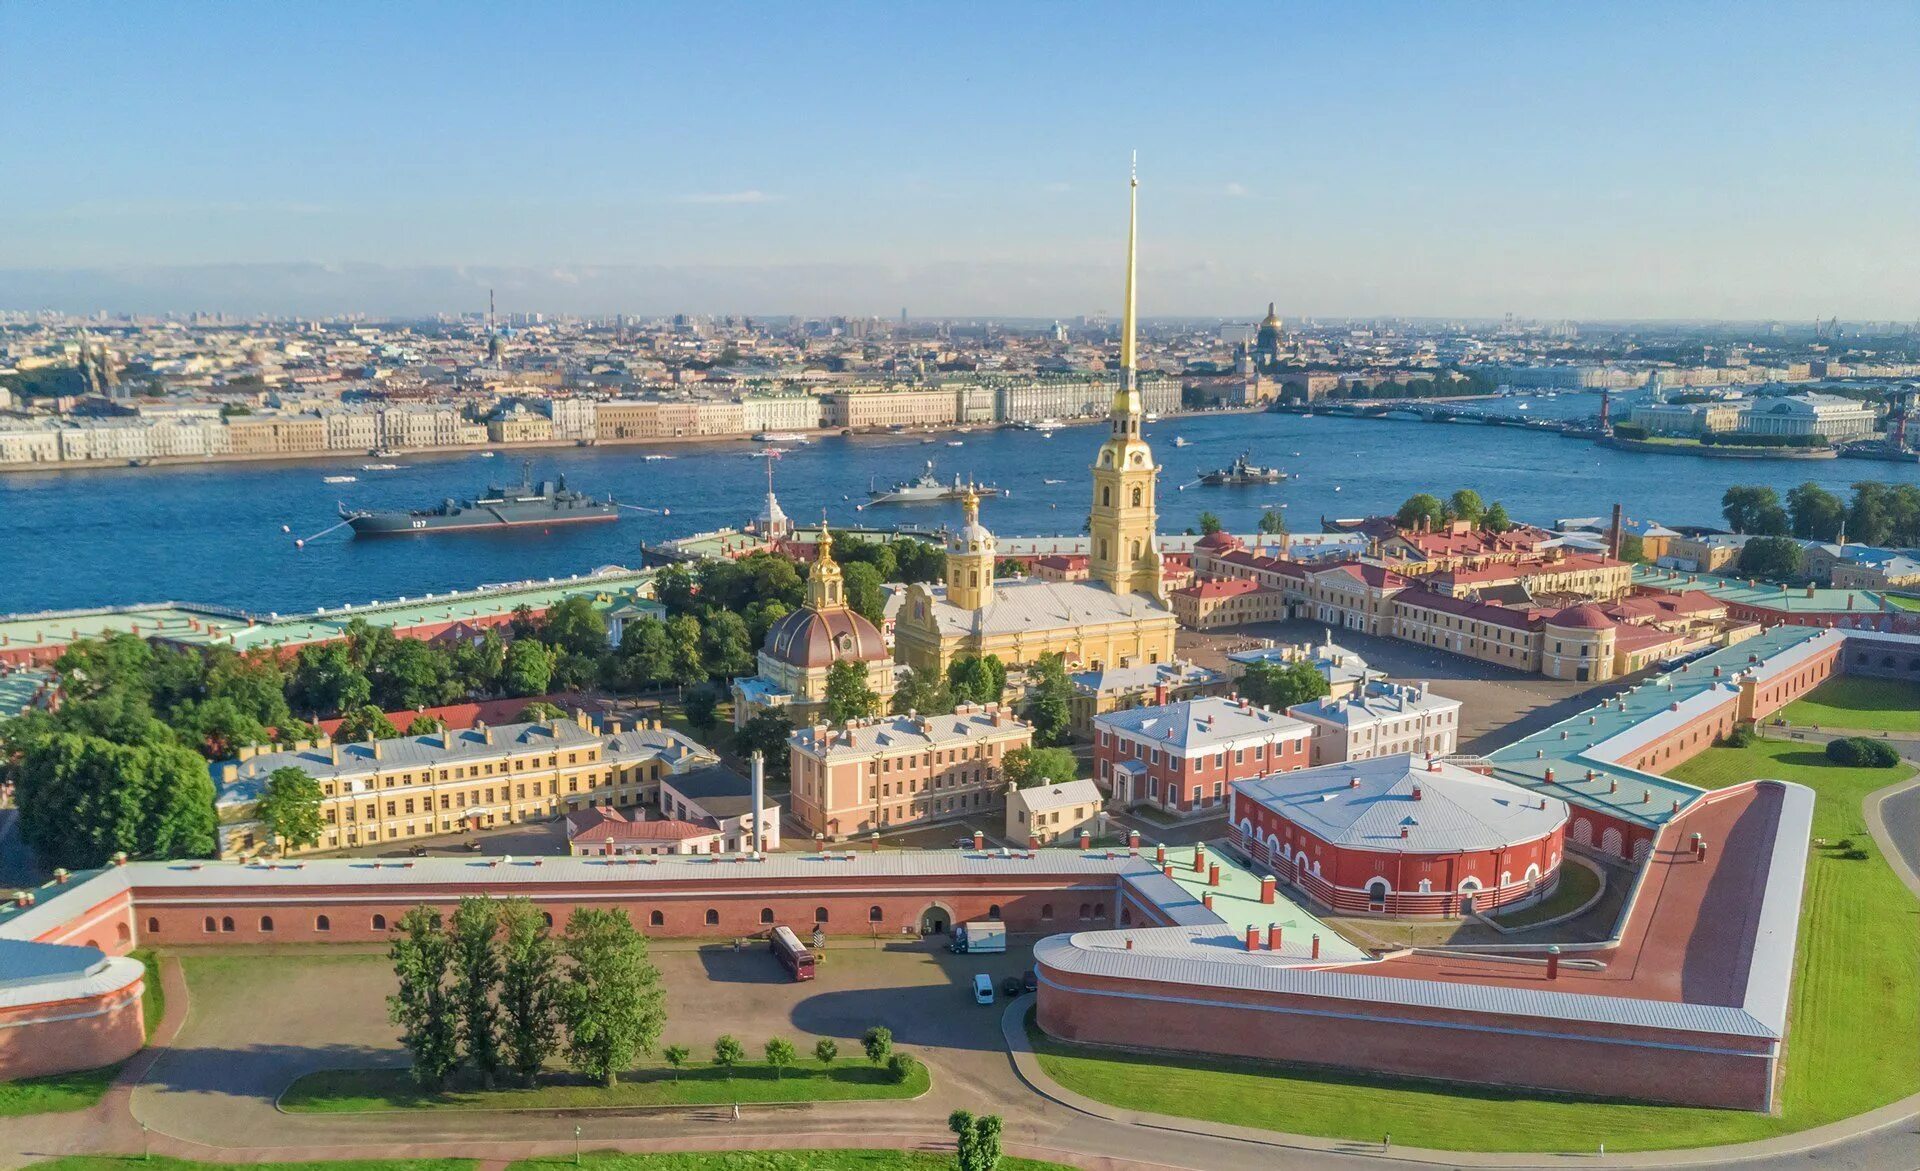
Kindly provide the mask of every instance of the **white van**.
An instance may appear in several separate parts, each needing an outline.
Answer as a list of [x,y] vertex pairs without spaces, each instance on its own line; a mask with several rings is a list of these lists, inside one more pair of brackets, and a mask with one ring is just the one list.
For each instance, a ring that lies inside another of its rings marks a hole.
[[996,1002],[996,992],[992,977],[984,972],[975,976],[973,982],[973,993],[976,1004],[983,1005],[990,1005]]

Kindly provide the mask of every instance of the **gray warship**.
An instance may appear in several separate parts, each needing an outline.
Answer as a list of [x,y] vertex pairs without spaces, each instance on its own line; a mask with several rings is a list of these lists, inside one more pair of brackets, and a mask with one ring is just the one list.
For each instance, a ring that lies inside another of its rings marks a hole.
[[567,487],[564,475],[555,480],[531,481],[531,464],[523,464],[523,478],[518,486],[489,486],[481,497],[466,500],[446,499],[432,509],[404,511],[352,510],[339,505],[339,514],[358,536],[398,536],[527,528],[544,528],[552,525],[615,521],[620,507],[610,497],[600,501]]

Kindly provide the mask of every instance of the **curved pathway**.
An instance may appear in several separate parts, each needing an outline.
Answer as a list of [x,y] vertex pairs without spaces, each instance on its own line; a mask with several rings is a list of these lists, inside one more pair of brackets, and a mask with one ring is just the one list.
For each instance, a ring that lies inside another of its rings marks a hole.
[[[1023,1029],[1030,996],[1012,1000],[998,1022],[1005,1049],[918,1049],[935,1074],[935,1092],[913,1102],[828,1103],[747,1109],[738,1123],[724,1107],[597,1111],[580,1113],[444,1111],[343,1115],[286,1114],[257,1089],[262,1083],[283,1086],[304,1069],[297,1059],[261,1065],[227,1059],[198,1065],[223,1081],[216,1113],[180,1109],[184,1090],[164,1075],[191,1064],[173,1046],[190,1013],[189,991],[176,956],[161,960],[168,1008],[149,1048],[129,1061],[101,1103],[84,1112],[0,1120],[0,1167],[79,1152],[142,1152],[231,1163],[401,1157],[467,1157],[492,1162],[602,1148],[633,1152],[859,1147],[950,1151],[945,1115],[955,1105],[1003,1116],[1007,1153],[1099,1171],[1225,1171],[1331,1167],[1380,1169],[1394,1164],[1500,1168],[1561,1167],[1569,1162],[1613,1168],[1738,1167],[1762,1171],[1913,1171],[1920,1166],[1920,1094],[1825,1127],[1738,1146],[1604,1156],[1451,1152],[1316,1138],[1124,1110],[1088,1099],[1055,1083],[1041,1068]],[[1920,874],[1882,814],[1889,803],[1920,796],[1920,777],[1869,795],[1865,811],[1873,833],[1904,882],[1920,896]]]

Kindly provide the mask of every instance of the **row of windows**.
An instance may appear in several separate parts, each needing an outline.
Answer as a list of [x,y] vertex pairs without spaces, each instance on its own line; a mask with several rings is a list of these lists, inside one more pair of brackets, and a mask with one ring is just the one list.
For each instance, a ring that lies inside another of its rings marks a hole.
[[[210,915],[203,919],[203,932],[209,934],[232,933],[237,929],[233,916],[217,917]],[[1105,911],[1102,903],[1081,905],[1081,919],[1104,917]],[[372,931],[386,931],[390,923],[384,914],[374,913],[369,920]],[[878,904],[869,906],[867,920],[871,923],[884,922],[884,908]],[[330,916],[326,914],[315,915],[314,930],[325,933],[331,930]],[[773,925],[777,920],[772,907],[761,907],[758,920],[764,925]],[[707,926],[717,926],[720,922],[720,910],[712,907],[705,909],[704,920]],[[813,922],[823,925],[830,922],[829,909],[823,906],[814,908]],[[276,926],[271,915],[261,915],[258,922],[258,931],[273,932]],[[652,910],[649,916],[649,926],[662,928],[665,924],[664,911]],[[160,920],[149,916],[146,926],[148,935],[158,935],[162,931]],[[997,921],[1001,916],[1001,907],[996,904],[989,907],[987,918]],[[1041,918],[1049,920],[1053,918],[1052,904],[1043,904]],[[548,927],[552,927],[554,922],[551,913],[543,912],[542,917]]]

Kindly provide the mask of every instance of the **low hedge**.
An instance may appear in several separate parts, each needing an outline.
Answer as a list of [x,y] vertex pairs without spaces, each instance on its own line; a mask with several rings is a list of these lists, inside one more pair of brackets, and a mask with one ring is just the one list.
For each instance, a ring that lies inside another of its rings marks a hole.
[[1890,744],[1884,741],[1867,737],[1847,737],[1830,741],[1826,748],[1827,758],[1837,764],[1850,767],[1883,768],[1898,765],[1900,758],[1898,751]]

